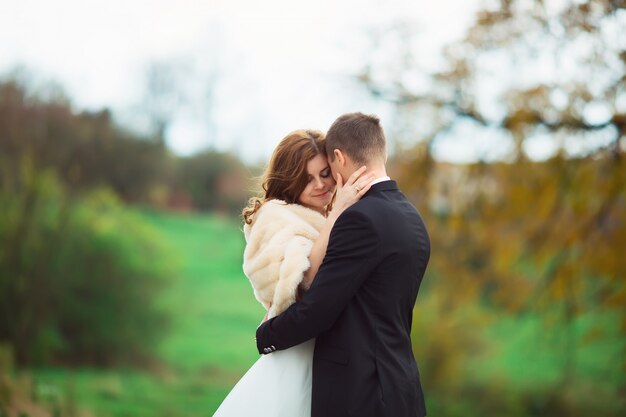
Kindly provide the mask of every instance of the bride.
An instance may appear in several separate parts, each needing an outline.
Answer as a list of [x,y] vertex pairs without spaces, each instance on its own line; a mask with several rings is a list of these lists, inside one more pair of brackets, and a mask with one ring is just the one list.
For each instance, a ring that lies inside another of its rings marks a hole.
[[[264,321],[277,315],[295,302],[299,295],[310,287],[325,255],[331,230],[335,221],[345,209],[360,199],[368,190],[373,177],[364,174],[366,167],[359,169],[344,184],[342,178],[333,179],[326,157],[323,133],[313,130],[297,130],[287,135],[274,151],[262,182],[264,193],[262,198],[253,198],[243,212],[246,247],[244,251],[243,269],[252,284],[255,296],[267,311]],[[213,417],[309,417],[311,406],[312,361],[315,341],[311,339],[299,345],[261,357],[238,382],[215,413]]]

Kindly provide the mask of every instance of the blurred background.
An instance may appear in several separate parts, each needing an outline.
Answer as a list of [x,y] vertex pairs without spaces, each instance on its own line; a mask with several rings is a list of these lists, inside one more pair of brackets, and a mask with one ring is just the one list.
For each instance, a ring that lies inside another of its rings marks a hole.
[[626,6],[625,0],[316,1],[180,1],[11,0],[0,2],[0,416],[209,416],[258,356],[252,337],[264,313],[241,269],[244,242],[239,212],[258,187],[257,179],[278,140],[296,128],[325,129],[344,112],[359,111],[380,115],[389,140],[389,172],[424,216],[432,239],[432,258],[414,310],[413,343],[431,416],[622,416],[626,414]]

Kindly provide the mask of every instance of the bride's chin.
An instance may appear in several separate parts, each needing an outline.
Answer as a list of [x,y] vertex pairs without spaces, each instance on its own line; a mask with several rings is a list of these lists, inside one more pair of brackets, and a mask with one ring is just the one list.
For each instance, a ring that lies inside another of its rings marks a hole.
[[327,198],[323,203],[322,205],[321,203],[321,207],[325,207],[329,204],[331,203],[332,199],[333,198]]

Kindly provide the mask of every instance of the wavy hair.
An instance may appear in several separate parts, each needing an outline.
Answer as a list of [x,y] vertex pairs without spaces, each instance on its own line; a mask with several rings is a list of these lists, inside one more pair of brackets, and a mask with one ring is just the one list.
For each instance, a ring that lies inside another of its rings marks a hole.
[[298,198],[307,185],[308,181],[307,163],[317,155],[326,156],[325,145],[325,135],[319,130],[296,130],[284,137],[274,151],[262,179],[263,197],[252,197],[249,201],[248,206],[242,210],[243,221],[247,224],[254,222],[252,217],[265,202],[274,199],[282,200],[289,204],[298,203]]

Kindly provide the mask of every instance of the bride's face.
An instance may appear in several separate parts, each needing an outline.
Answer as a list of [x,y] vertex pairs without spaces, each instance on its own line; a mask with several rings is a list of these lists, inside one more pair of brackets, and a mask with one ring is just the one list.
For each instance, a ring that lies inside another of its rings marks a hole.
[[326,206],[331,202],[335,187],[335,182],[332,176],[331,171],[326,159],[323,155],[319,154],[307,162],[308,183],[298,199],[301,204],[312,209],[323,212]]

